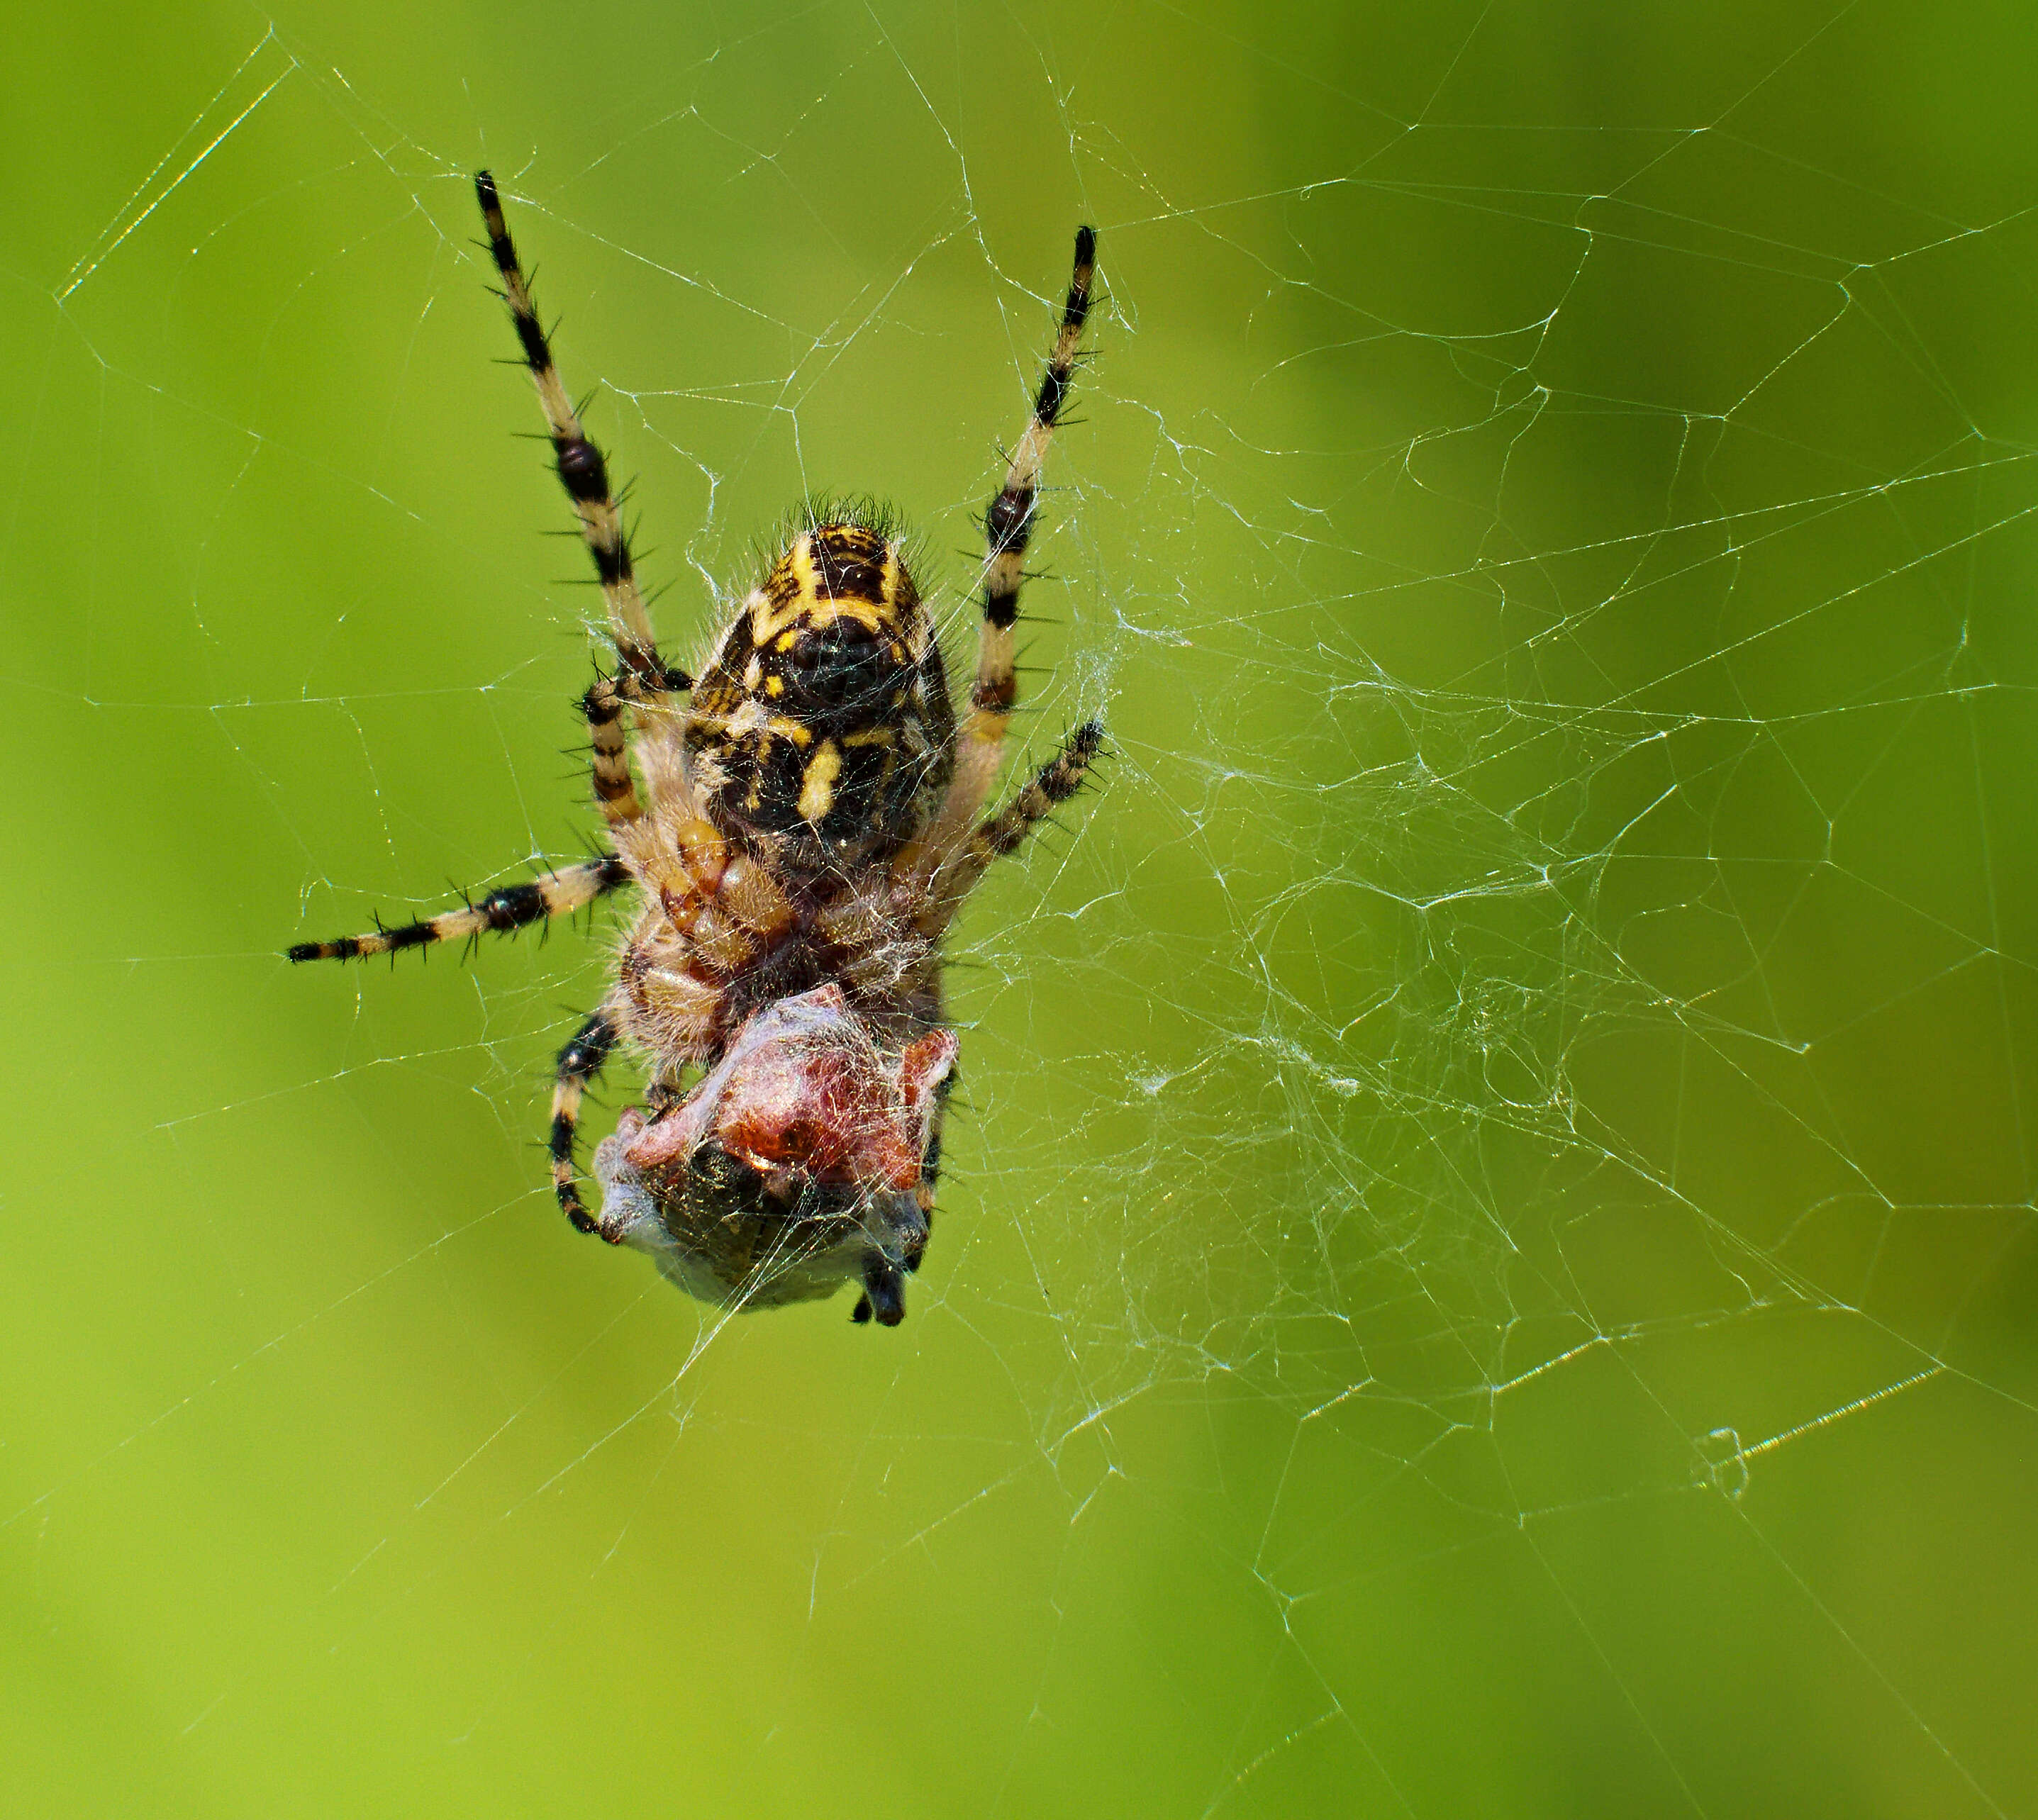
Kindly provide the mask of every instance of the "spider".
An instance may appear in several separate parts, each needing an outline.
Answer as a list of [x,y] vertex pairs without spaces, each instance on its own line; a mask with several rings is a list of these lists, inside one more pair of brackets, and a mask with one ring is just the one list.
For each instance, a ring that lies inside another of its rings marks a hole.
[[[737,606],[697,679],[661,657],[604,460],[563,387],[490,174],[474,181],[502,290],[544,416],[557,467],[603,590],[616,662],[581,698],[608,846],[597,857],[409,925],[290,948],[290,960],[349,959],[539,924],[627,888],[641,899],[607,997],[559,1053],[548,1144],[556,1199],[575,1228],[651,1254],[665,1276],[700,1298],[743,1308],[818,1298],[859,1281],[854,1320],[896,1326],[928,1239],[958,1038],[943,1008],[941,940],[961,904],[991,865],[1079,789],[1102,744],[1101,724],[1088,721],[1000,809],[985,815],[1016,702],[1014,630],[1042,464],[1070,388],[1090,298],[1097,236],[1078,229],[1071,282],[1032,414],[984,519],[982,611],[972,686],[958,717],[933,625],[891,516],[869,504],[809,505],[782,552]],[[576,1135],[583,1094],[620,1045],[642,1061],[646,1089],[593,1156],[601,1209],[589,1213],[576,1175]]]

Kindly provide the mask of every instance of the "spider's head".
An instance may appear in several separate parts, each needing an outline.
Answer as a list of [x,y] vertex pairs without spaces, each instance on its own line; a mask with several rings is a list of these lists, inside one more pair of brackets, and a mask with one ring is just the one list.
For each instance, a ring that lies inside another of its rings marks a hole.
[[794,1194],[807,1183],[880,1196],[907,1194],[919,1186],[941,1084],[953,1067],[958,1045],[953,1031],[939,1027],[888,1054],[835,984],[827,984],[760,1009],[744,1024],[718,1063],[680,1106],[643,1129],[626,1152],[630,1164],[642,1171],[670,1171],[708,1143]]

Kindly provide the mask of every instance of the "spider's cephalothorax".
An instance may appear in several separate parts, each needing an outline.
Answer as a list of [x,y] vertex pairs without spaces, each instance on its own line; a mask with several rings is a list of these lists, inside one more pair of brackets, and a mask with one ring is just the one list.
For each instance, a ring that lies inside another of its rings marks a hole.
[[929,821],[953,771],[954,721],[939,647],[901,547],[883,521],[830,521],[816,516],[744,601],[693,691],[687,742],[711,820],[790,871],[838,870],[895,851]]
[[[1070,384],[1089,301],[1095,236],[1078,230],[1074,275],[1032,414],[988,512],[977,661],[965,710],[958,720],[929,615],[888,518],[870,508],[815,509],[737,611],[696,683],[660,659],[605,467],[560,383],[491,177],[475,180],[494,261],[547,423],[556,464],[603,586],[618,663],[581,700],[611,852],[429,919],[290,950],[292,960],[362,956],[541,921],[630,886],[642,897],[609,995],[559,1054],[550,1142],[556,1197],[575,1227],[646,1251],[689,1292],[739,1307],[807,1300],[860,1281],[857,1320],[902,1319],[903,1275],[919,1268],[931,1221],[944,1107],[958,1046],[942,1006],[940,942],[983,872],[1081,785],[1103,736],[1088,722],[996,813],[984,814],[1016,698],[1013,633],[1041,464]],[[581,1099],[619,1042],[642,1061],[645,1106],[627,1109],[594,1159],[604,1196],[598,1217],[582,1203],[573,1163]]]

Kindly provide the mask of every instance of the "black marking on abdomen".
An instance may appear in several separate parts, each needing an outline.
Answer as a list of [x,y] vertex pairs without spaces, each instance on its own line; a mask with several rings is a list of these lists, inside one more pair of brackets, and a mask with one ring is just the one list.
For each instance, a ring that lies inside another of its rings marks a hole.
[[812,534],[810,547],[818,590],[829,599],[858,600],[877,606],[885,605],[885,571],[888,547],[885,539],[856,526],[832,525],[820,527]]

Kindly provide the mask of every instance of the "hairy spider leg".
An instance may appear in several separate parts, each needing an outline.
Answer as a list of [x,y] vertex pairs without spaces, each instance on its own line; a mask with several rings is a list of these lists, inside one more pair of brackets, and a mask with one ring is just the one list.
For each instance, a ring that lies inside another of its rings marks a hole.
[[926,906],[916,920],[916,929],[932,939],[939,937],[960,906],[993,861],[1016,850],[1034,827],[1078,793],[1101,744],[1104,732],[1100,721],[1092,720],[1075,730],[1055,758],[1045,763],[999,812],[983,822],[957,849],[932,882]]
[[575,1147],[579,1110],[586,1087],[603,1070],[617,1039],[616,1027],[605,1008],[591,1016],[559,1053],[548,1144],[554,1189],[559,1204],[574,1229],[583,1233],[601,1232],[600,1223],[585,1210],[576,1180]]
[[590,735],[592,781],[594,794],[607,823],[612,827],[638,819],[642,812],[631,773],[624,715],[626,695],[623,681],[630,673],[626,671],[616,677],[598,677],[581,698],[579,706]]
[[1097,244],[1096,231],[1086,225],[1076,232],[1072,275],[1059,324],[1028,425],[1011,454],[1003,486],[985,513],[986,552],[982,616],[969,708],[957,728],[956,764],[951,789],[932,825],[910,852],[906,867],[930,879],[949,861],[987,798],[1002,764],[1007,728],[1017,699],[1014,630],[1040,474],[1062,410],[1067,399],[1090,301]]
[[612,855],[560,868],[531,883],[499,888],[480,900],[406,925],[322,942],[297,944],[286,952],[294,963],[319,959],[350,959],[477,936],[486,932],[508,932],[569,914],[632,881],[624,862]]
[[864,1291],[852,1311],[851,1320],[858,1324],[867,1323],[874,1314],[880,1325],[895,1327],[903,1319],[903,1279],[899,1268],[879,1254],[873,1253],[866,1259],[863,1267]]
[[475,186],[502,289],[551,437],[557,474],[574,508],[607,603],[610,630],[622,664],[616,678],[599,680],[581,703],[593,736],[595,793],[609,824],[635,819],[642,812],[630,775],[621,705],[626,702],[656,705],[665,695],[691,688],[691,679],[659,659],[646,607],[637,585],[627,534],[601,452],[587,437],[562,382],[504,217],[494,178],[485,170],[476,175]]

